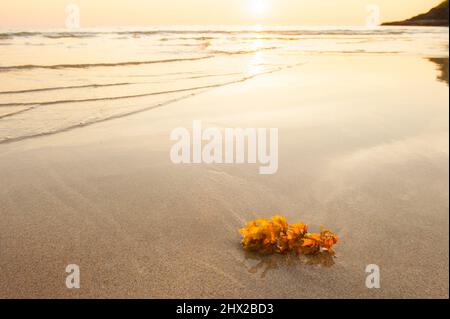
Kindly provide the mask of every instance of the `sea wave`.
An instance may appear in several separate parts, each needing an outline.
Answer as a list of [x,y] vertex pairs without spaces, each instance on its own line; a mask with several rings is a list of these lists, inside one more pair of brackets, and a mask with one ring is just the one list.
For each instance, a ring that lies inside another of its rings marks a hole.
[[45,65],[26,65],[4,66],[0,66],[0,72],[5,71],[30,70],[33,69],[80,69],[100,67],[107,67],[128,66],[132,66],[150,64],[165,63],[169,63],[187,61],[193,61],[207,59],[214,57],[212,56],[201,56],[203,57],[181,58],[165,59],[161,60],[139,61],[116,62],[114,63],[94,63],[72,64],[67,64]]
[[162,91],[152,92],[130,95],[125,95],[108,97],[104,97],[83,99],[58,100],[38,102],[10,103],[4,103],[0,104],[0,107],[7,107],[30,106],[40,106],[60,104],[78,103],[87,102],[110,101],[144,97],[167,94],[177,93],[189,91],[194,91],[198,90],[215,88],[223,86],[237,83],[246,81],[257,76],[257,75],[261,75],[275,72],[288,67],[279,67],[269,71],[261,72],[256,75],[251,75],[240,78],[239,79],[226,82],[205,85],[186,88],[182,88],[173,90],[166,90]]
[[213,54],[233,55],[249,54],[253,54],[258,52],[272,50],[278,49],[278,47],[264,47],[262,48],[255,49],[249,50],[237,50],[233,51],[221,50],[214,50],[208,51]]
[[[69,123],[65,126],[45,131],[40,130],[33,133],[19,134],[15,136],[0,136],[0,144],[10,143],[32,138],[51,135],[79,128],[85,127],[90,125],[107,121],[132,115],[158,108],[189,98],[210,90],[230,85],[244,82],[255,78],[261,76],[270,74],[298,66],[304,63],[296,63],[270,69],[257,73],[245,76],[229,81],[212,84],[208,85],[157,92],[128,96],[109,97],[105,98],[70,101],[65,101],[65,103],[86,102],[101,100],[108,100],[134,98],[160,94],[166,94],[168,95],[172,93],[187,92],[187,94],[177,97],[171,98],[153,105],[147,106],[144,104],[142,108],[127,111],[115,114],[108,115],[83,122],[78,122],[74,124]],[[39,105],[34,104],[24,109],[12,113],[6,114],[3,118],[10,117],[24,113],[36,109]],[[25,102],[22,106],[27,106]],[[56,104],[56,100],[55,102],[50,104]]]
[[91,88],[109,87],[114,86],[122,86],[126,85],[135,84],[136,83],[128,82],[122,82],[124,83],[120,83],[98,84],[82,85],[70,86],[48,87],[44,88],[28,89],[24,90],[2,91],[0,91],[0,95],[19,94],[28,93],[43,92],[50,91],[63,90],[70,89]]
[[[209,29],[187,30],[172,30],[168,29],[152,30],[138,30],[116,31],[78,31],[74,32],[66,31],[62,31],[58,32],[54,31],[20,31],[0,32],[0,39],[8,38],[31,37],[42,37],[51,39],[72,38],[88,38],[100,36],[111,35],[135,37],[140,36],[169,35],[183,35],[186,40],[191,40],[195,38],[206,40],[211,39],[211,35],[232,35],[255,34],[260,34],[286,36],[306,36],[329,35],[397,35],[422,32],[420,29],[396,27],[364,28],[365,27],[353,28],[334,28],[310,29],[306,28],[292,29],[263,29],[259,30],[250,27],[232,30]],[[438,27],[435,32],[441,32]],[[431,29],[427,32],[434,32]]]

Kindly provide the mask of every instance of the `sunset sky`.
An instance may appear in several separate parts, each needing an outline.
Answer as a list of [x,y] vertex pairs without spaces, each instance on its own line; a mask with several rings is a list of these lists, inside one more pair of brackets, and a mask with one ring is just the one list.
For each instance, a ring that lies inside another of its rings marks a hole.
[[381,11],[381,21],[387,21],[404,19],[425,11],[438,4],[442,0],[163,0],[129,0],[123,1],[101,0],[42,0],[38,1],[20,0],[1,0],[0,19],[0,27],[23,27],[27,26],[48,27],[64,27],[66,15],[65,8],[68,3],[76,3],[81,9],[81,27],[104,26],[123,26],[127,25],[138,26],[144,25],[221,24],[301,25],[363,25],[366,18],[366,5],[371,4],[378,4]]

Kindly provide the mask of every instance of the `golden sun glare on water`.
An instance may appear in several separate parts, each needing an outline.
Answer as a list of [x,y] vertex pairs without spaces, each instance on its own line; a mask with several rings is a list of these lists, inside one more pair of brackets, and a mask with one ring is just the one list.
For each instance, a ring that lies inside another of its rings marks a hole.
[[248,7],[251,14],[256,17],[262,17],[268,13],[270,8],[269,5],[269,1],[267,0],[249,0],[249,2]]

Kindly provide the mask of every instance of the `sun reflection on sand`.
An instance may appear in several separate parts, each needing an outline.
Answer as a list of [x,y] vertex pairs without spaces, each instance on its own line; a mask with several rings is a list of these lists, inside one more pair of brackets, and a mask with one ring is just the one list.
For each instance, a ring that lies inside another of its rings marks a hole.
[[249,63],[248,72],[251,76],[252,75],[259,73],[263,71],[263,65],[265,61],[264,54],[265,53],[261,50],[264,50],[265,46],[264,45],[264,41],[261,37],[261,35],[257,34],[251,43],[251,50],[254,52],[250,59]]

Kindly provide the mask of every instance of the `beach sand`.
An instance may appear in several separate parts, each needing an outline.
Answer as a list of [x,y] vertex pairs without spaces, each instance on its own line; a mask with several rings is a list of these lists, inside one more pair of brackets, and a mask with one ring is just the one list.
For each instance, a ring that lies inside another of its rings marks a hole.
[[[448,248],[448,84],[438,80],[438,66],[428,59],[408,56],[361,56],[345,55],[309,57],[302,65],[240,83],[225,86],[149,111],[56,134],[0,145],[0,272],[0,297],[5,298],[116,298],[419,298],[448,298],[449,281]],[[170,132],[177,127],[191,128],[193,119],[211,127],[279,127],[279,171],[273,175],[259,175],[257,164],[205,164],[175,165],[170,160]],[[304,221],[317,231],[321,224],[340,235],[335,258],[282,256],[264,257],[244,252],[241,247],[239,230],[249,219],[285,215],[289,222]],[[381,289],[367,289],[365,267],[370,264],[379,265],[381,273]],[[81,271],[81,289],[66,289],[67,264],[78,264]]]

